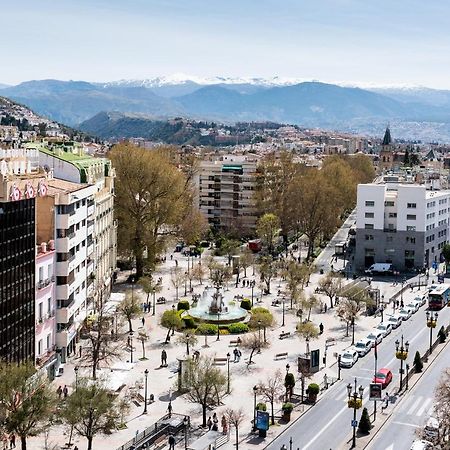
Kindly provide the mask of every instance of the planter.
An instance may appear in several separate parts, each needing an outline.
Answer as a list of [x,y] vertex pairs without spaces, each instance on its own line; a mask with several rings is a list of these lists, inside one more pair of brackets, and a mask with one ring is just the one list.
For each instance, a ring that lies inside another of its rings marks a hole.
[[284,410],[282,415],[282,419],[283,421],[288,422],[291,420],[291,410]]
[[316,393],[310,393],[312,392],[308,393],[308,400],[310,403],[314,403],[318,400],[317,399],[318,394]]

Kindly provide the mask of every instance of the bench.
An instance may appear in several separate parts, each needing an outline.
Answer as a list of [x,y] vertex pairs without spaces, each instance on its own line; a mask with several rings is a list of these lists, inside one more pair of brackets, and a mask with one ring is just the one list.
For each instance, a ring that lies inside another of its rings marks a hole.
[[165,447],[166,443],[166,436],[164,435],[156,439],[154,443],[149,447],[148,448],[152,450],[158,450]]
[[287,358],[288,354],[288,352],[282,352],[284,353],[280,353],[276,354],[274,359],[276,360],[280,359],[284,359]]
[[232,340],[229,342],[229,346],[237,346],[239,345],[241,341],[237,340]]
[[279,339],[282,340],[290,337],[291,336],[291,332],[284,332],[279,335]]
[[217,365],[223,365],[227,363],[228,359],[229,358],[214,358],[214,364]]
[[157,299],[156,303],[159,304],[164,304],[166,303],[166,299],[163,297],[161,297]]
[[336,339],[334,338],[326,338],[326,339],[325,343],[326,347],[331,346],[336,344]]

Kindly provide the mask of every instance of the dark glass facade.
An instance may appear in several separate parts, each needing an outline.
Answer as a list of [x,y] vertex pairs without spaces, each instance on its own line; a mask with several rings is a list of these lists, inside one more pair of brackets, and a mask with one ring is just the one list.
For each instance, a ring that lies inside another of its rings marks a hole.
[[0,358],[10,362],[18,362],[30,359],[34,362],[35,344],[35,244],[35,198],[11,202],[0,203]]

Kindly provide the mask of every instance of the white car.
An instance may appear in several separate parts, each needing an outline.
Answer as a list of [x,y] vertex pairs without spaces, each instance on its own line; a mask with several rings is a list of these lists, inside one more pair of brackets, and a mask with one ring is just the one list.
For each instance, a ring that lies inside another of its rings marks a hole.
[[416,302],[420,304],[420,306],[422,306],[426,304],[426,295],[422,295],[424,296],[418,296],[414,298],[414,302]]
[[349,368],[350,368],[357,362],[358,358],[359,358],[358,353],[353,347],[350,347],[350,348],[344,351],[340,354],[340,367]]
[[401,324],[402,322],[402,318],[398,315],[392,315],[388,317],[387,318],[385,322],[389,323],[392,327],[394,329],[398,328]]
[[431,442],[423,440],[415,440],[412,445],[410,449],[411,450],[431,450],[433,449],[433,445]]
[[387,322],[382,322],[375,328],[383,333],[383,337],[385,337],[390,334],[392,330],[392,325]]
[[381,343],[381,342],[383,338],[383,334],[380,330],[376,329],[373,330],[368,334],[366,338],[372,342],[372,347],[376,346],[375,345],[375,341],[377,344]]
[[435,440],[439,438],[439,421],[434,417],[429,417],[426,424],[424,428],[424,433],[426,438],[434,441]]
[[409,308],[407,309],[402,309],[398,312],[398,316],[402,318],[402,320],[406,320],[410,318],[412,314],[412,312]]
[[365,355],[371,350],[372,346],[372,341],[366,338],[365,338],[356,342],[354,346],[358,353],[359,357],[361,357]]
[[418,311],[420,306],[419,303],[412,301],[411,301],[407,304],[406,304],[404,308],[406,309],[410,308],[412,311],[414,313]]

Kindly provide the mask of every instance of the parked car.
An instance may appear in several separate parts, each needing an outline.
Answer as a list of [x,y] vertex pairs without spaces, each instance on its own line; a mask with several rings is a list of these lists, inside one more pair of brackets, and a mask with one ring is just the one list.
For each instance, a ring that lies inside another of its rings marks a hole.
[[351,347],[340,354],[340,367],[349,368],[351,368],[357,361],[359,357],[358,354],[357,350]]
[[424,296],[418,296],[414,298],[414,301],[420,304],[420,306],[422,306],[426,304],[426,295],[422,295]]
[[390,323],[386,322],[382,322],[377,326],[377,330],[379,330],[383,333],[383,337],[385,337],[389,334],[390,334],[392,330],[392,326]]
[[409,309],[402,308],[398,313],[399,317],[403,318],[402,319],[402,320],[406,320],[410,318],[412,314],[412,311],[408,308]]
[[378,370],[373,378],[373,383],[379,383],[381,384],[383,389],[388,386],[390,382],[391,382],[393,377],[392,373],[389,369],[385,368],[383,368]]
[[374,347],[376,341],[377,344],[381,343],[381,342],[383,338],[383,333],[379,330],[375,328],[368,334],[366,338],[372,342],[372,347]]
[[394,329],[398,328],[401,324],[402,323],[402,319],[399,315],[395,314],[397,315],[391,315],[386,318],[386,322],[390,324],[392,327]]
[[410,449],[411,450],[431,450],[433,449],[433,445],[431,442],[423,440],[415,440],[412,445]]
[[366,338],[365,338],[356,342],[354,346],[358,353],[359,357],[361,357],[365,355],[371,350],[372,346],[372,341]]
[[426,424],[424,428],[424,433],[426,438],[429,439],[433,441],[437,440],[439,437],[439,421],[434,417],[429,417]]
[[418,303],[414,301],[411,301],[403,307],[406,309],[410,308],[411,309],[413,314],[418,311],[420,306],[419,303]]

